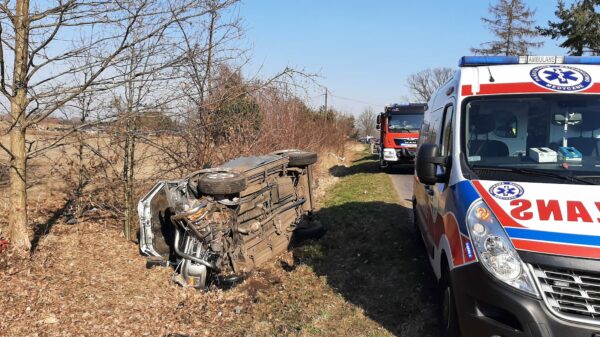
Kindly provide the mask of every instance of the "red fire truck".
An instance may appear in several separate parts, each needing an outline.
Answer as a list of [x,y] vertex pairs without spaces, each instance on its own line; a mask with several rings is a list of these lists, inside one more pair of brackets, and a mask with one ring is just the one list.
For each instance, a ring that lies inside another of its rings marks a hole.
[[419,131],[422,125],[424,112],[427,105],[423,103],[410,103],[408,104],[394,104],[386,106],[381,114],[377,118],[377,127],[380,132],[380,147],[379,156],[380,166],[383,170],[391,165],[400,164],[414,164],[415,153],[419,136]]

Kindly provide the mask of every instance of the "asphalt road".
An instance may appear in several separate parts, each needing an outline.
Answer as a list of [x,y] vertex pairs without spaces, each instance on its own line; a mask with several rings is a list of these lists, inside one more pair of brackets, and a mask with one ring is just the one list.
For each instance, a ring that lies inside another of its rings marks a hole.
[[413,185],[414,180],[413,169],[412,167],[391,167],[387,172],[390,177],[397,192],[400,200],[401,205],[410,208],[412,207]]

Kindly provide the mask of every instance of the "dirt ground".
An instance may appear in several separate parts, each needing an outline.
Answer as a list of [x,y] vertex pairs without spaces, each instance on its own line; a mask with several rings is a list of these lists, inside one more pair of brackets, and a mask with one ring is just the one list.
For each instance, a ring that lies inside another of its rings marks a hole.
[[[137,245],[126,241],[122,236],[119,224],[99,213],[73,225],[65,224],[61,216],[53,216],[52,209],[60,209],[59,197],[48,213],[39,213],[37,221],[45,226],[30,258],[18,259],[7,252],[0,254],[0,336],[391,336],[435,336],[435,304],[431,298],[432,282],[425,263],[409,227],[393,228],[398,219],[410,217],[409,213],[394,201],[393,189],[381,190],[380,184],[392,189],[385,175],[368,171],[377,164],[363,161],[351,162],[362,157],[355,146],[344,160],[330,155],[321,165],[320,206],[317,216],[328,228],[328,232],[321,240],[300,245],[259,270],[242,284],[230,290],[212,289],[206,292],[179,287],[171,281],[173,270],[168,268],[147,269],[144,258],[139,254]],[[352,167],[368,168],[366,172],[353,172]],[[40,200],[47,205],[53,203],[49,200]]]

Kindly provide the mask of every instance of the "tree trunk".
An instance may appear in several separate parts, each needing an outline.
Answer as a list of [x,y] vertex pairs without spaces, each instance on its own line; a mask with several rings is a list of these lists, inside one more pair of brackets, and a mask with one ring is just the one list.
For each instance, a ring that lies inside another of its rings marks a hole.
[[206,72],[205,77],[201,84],[201,89],[200,98],[201,108],[200,110],[204,109],[204,102],[206,93],[210,95],[211,80],[213,46],[213,42],[215,27],[216,17],[217,13],[214,9],[211,13],[211,17],[209,29],[209,39],[208,44],[207,55]]
[[132,240],[132,231],[135,227],[135,204],[134,200],[135,184],[135,177],[134,173],[135,165],[135,136],[130,135],[127,131],[125,150],[125,157],[123,178],[125,183],[125,212],[124,235],[127,240]]
[[15,39],[13,89],[14,95],[11,100],[11,109],[10,113],[14,126],[10,132],[11,168],[9,177],[10,181],[10,202],[12,210],[9,217],[9,239],[18,252],[28,251],[31,246],[28,235],[26,176],[26,147],[25,140],[27,124],[26,116],[27,100],[27,78],[29,23],[29,0],[18,0],[16,4],[15,27]]
[[131,215],[130,201],[129,182],[129,172],[130,162],[131,158],[129,158],[130,152],[130,144],[129,125],[128,121],[126,125],[125,136],[124,153],[123,174],[122,178],[124,183],[124,195],[125,215],[123,231],[126,240],[130,240],[131,236],[131,221],[130,223]]
[[[83,212],[82,207],[82,203],[81,199],[83,194],[83,190],[87,182],[86,175],[84,169],[84,142],[82,134],[78,134],[78,140],[79,142],[77,155],[78,161],[78,175],[76,191],[75,196],[76,209],[75,214],[76,219],[80,218]],[[84,123],[85,119],[86,118],[82,117],[80,122]]]
[[11,151],[13,155],[9,176],[10,180],[10,197],[11,211],[9,217],[9,230],[8,234],[12,245],[21,252],[30,250],[31,244],[28,236],[27,219],[27,203],[26,180],[26,157],[25,134],[25,129],[20,127],[14,127],[10,133],[10,141]]

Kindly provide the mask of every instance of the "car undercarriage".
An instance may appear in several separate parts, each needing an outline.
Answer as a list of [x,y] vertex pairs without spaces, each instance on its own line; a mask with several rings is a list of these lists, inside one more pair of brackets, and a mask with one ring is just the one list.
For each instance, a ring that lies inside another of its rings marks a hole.
[[[306,220],[314,208],[312,193],[312,165],[318,160],[315,153],[297,150],[283,150],[268,155],[237,158],[218,167],[197,171],[180,180],[162,181],[156,184],[138,204],[138,211],[140,219],[140,251],[147,256],[150,265],[174,265],[176,272],[175,280],[181,285],[204,289],[211,285],[224,286],[238,282],[258,267],[288,249],[296,231],[314,226]],[[317,233],[323,228],[316,228]]]

